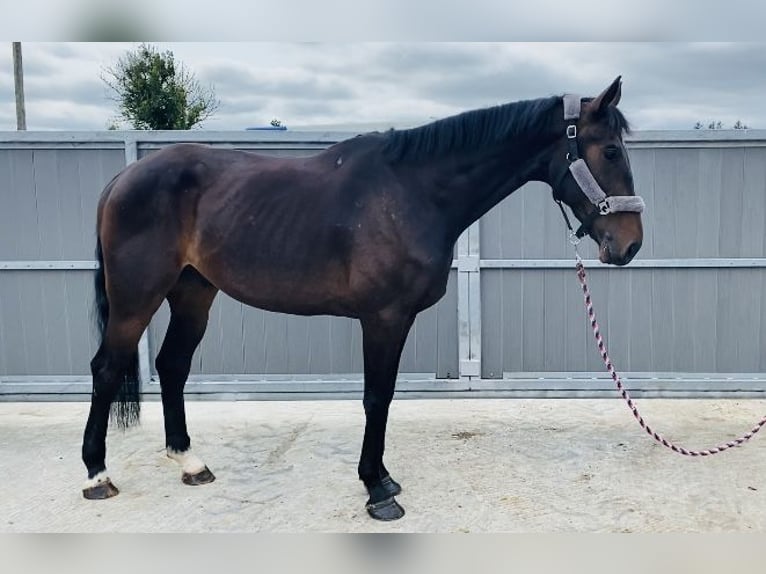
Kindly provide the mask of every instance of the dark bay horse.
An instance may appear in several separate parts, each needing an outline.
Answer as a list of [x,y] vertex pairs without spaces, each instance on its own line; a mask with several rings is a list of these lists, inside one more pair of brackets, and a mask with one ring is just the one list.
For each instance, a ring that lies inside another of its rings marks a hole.
[[[107,185],[98,204],[96,298],[102,341],[91,363],[94,387],[81,453],[89,475],[83,493],[89,499],[109,498],[119,492],[107,476],[105,440],[110,412],[123,428],[138,420],[137,343],[165,298],[171,309],[170,324],[155,363],[160,380],[167,453],[181,465],[183,482],[194,485],[211,482],[215,476],[191,451],[185,418],[183,391],[194,352],[205,332],[209,308],[219,290],[246,304],[266,310],[302,315],[336,315],[360,319],[363,335],[365,430],[357,473],[369,492],[367,510],[376,519],[391,520],[404,514],[394,497],[402,490],[383,463],[386,424],[403,346],[416,314],[437,302],[445,293],[455,243],[462,231],[512,192],[531,180],[550,183],[555,199],[566,204],[583,224],[579,232],[598,242],[601,262],[625,266],[639,250],[643,235],[640,209],[636,209],[632,175],[622,137],[629,127],[618,107],[622,85],[619,77],[597,97],[573,101],[563,97],[549,97],[467,112],[414,129],[365,134],[339,143],[309,158],[277,158],[192,144],[175,144],[128,166]],[[591,181],[583,183],[573,166],[579,164]]]

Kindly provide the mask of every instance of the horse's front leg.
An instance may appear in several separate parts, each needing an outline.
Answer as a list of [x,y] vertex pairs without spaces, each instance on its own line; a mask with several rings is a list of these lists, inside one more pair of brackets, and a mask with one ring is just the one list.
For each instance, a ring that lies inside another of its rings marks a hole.
[[401,312],[390,312],[362,320],[365,385],[363,401],[366,418],[366,423],[362,450],[358,470],[360,479],[364,482],[369,494],[367,505],[368,513],[374,518],[380,520],[395,520],[404,516],[404,510],[396,501],[394,497],[401,492],[401,487],[390,476],[383,463],[383,455],[385,447],[385,436],[389,407],[393,396],[400,358],[408,333],[415,317]]

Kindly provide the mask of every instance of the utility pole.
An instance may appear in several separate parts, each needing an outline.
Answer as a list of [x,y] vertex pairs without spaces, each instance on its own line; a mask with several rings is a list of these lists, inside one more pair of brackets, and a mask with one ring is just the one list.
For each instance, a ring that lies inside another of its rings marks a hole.
[[23,74],[21,42],[13,42],[13,61],[14,71],[15,93],[16,106],[17,126],[17,130],[26,130],[26,117],[24,99]]

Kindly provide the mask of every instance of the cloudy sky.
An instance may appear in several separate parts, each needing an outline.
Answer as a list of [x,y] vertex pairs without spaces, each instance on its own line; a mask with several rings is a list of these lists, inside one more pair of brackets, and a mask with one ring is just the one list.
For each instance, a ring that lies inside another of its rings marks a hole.
[[[222,104],[217,114],[203,125],[204,129],[239,129],[266,124],[276,117],[291,129],[318,127],[326,129],[375,129],[412,126],[468,109],[567,92],[595,95],[618,75],[624,76],[622,107],[635,129],[690,129],[698,121],[720,120],[728,127],[739,119],[752,128],[766,128],[766,43],[287,43],[156,43],[157,48],[171,50],[204,84],[212,84]],[[116,108],[100,78],[102,70],[138,44],[56,43],[23,42],[23,49],[28,130],[101,130],[116,116]],[[0,52],[0,130],[16,129],[10,41]]]

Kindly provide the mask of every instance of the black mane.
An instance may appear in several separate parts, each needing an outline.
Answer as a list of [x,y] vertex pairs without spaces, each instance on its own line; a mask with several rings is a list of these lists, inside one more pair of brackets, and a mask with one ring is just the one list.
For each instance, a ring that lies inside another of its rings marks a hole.
[[560,96],[515,102],[482,109],[468,111],[415,128],[404,130],[392,130],[387,133],[385,152],[391,159],[417,159],[426,156],[437,156],[468,148],[482,147],[502,142],[515,135],[546,131],[550,121],[549,111],[561,100]]
[[[559,96],[520,101],[487,108],[468,111],[415,128],[403,130],[390,130],[385,135],[386,140],[384,152],[391,160],[417,159],[442,155],[455,151],[497,144],[519,135],[531,136],[535,134],[546,133],[550,128],[552,117],[549,112],[563,99]],[[626,119],[616,107],[609,106],[607,119],[610,129],[629,132],[630,128]]]

